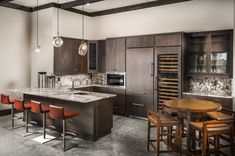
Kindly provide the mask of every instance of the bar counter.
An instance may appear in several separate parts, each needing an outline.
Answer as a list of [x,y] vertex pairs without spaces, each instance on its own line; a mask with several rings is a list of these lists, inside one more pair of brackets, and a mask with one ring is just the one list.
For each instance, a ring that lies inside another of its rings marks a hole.
[[[113,103],[116,96],[115,94],[108,94],[93,92],[87,92],[76,90],[77,91],[72,91],[68,89],[56,89],[34,88],[30,88],[26,89],[15,89],[10,92],[17,93],[22,93],[25,101],[29,101],[33,100],[41,102],[45,105],[50,105],[50,104],[59,106],[76,111],[80,113],[80,115],[71,119],[67,121],[67,130],[71,131],[77,134],[80,138],[92,141],[95,141],[104,136],[111,133],[111,130],[113,126]],[[62,130],[62,121],[54,121],[47,116],[47,126],[54,126],[58,130]],[[42,115],[29,112],[29,120],[36,121],[40,126],[42,123]]]

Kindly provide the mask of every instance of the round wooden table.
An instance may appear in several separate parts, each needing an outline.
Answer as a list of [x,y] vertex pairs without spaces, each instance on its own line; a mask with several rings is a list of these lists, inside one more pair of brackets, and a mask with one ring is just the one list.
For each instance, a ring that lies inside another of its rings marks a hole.
[[[187,114],[187,120],[188,122],[186,123],[187,127],[187,130],[189,130],[189,124],[192,120],[191,117],[193,112],[194,113],[204,113],[214,111],[218,111],[222,109],[222,105],[216,102],[209,101],[196,99],[173,99],[175,100],[170,100],[165,102],[164,106],[177,111],[184,112]],[[189,146],[190,138],[190,134],[191,133],[187,132],[187,146],[188,144]],[[187,154],[189,154],[190,147],[188,146],[187,149]],[[183,125],[183,121],[182,119],[182,123]]]
[[218,111],[223,108],[222,107],[221,104],[220,104],[216,102],[203,100],[195,99],[174,99],[176,100],[172,100],[166,101],[164,105],[169,108],[182,111],[189,112],[205,112]]

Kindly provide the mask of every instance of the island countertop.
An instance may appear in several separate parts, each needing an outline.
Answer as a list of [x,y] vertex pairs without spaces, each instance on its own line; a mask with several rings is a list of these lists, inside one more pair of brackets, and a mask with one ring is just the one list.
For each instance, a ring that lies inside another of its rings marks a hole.
[[10,92],[16,93],[20,93],[25,94],[39,96],[57,99],[64,100],[72,101],[82,103],[88,103],[105,99],[109,98],[113,98],[117,96],[114,94],[110,94],[93,92],[81,91],[78,90],[74,91],[69,90],[71,89],[51,88],[25,88],[23,89],[11,89]]

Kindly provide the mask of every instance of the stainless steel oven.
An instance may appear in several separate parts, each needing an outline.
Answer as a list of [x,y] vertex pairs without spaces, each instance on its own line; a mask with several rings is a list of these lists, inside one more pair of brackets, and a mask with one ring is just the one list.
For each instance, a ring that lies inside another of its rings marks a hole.
[[108,72],[106,73],[107,75],[107,85],[120,86],[126,87],[125,86],[125,72]]

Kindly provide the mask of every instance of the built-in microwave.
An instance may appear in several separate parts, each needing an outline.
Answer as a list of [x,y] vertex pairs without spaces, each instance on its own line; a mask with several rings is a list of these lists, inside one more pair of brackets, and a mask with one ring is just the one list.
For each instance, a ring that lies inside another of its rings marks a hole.
[[125,86],[125,72],[108,72],[106,73],[107,75],[107,85],[120,86],[126,87]]

